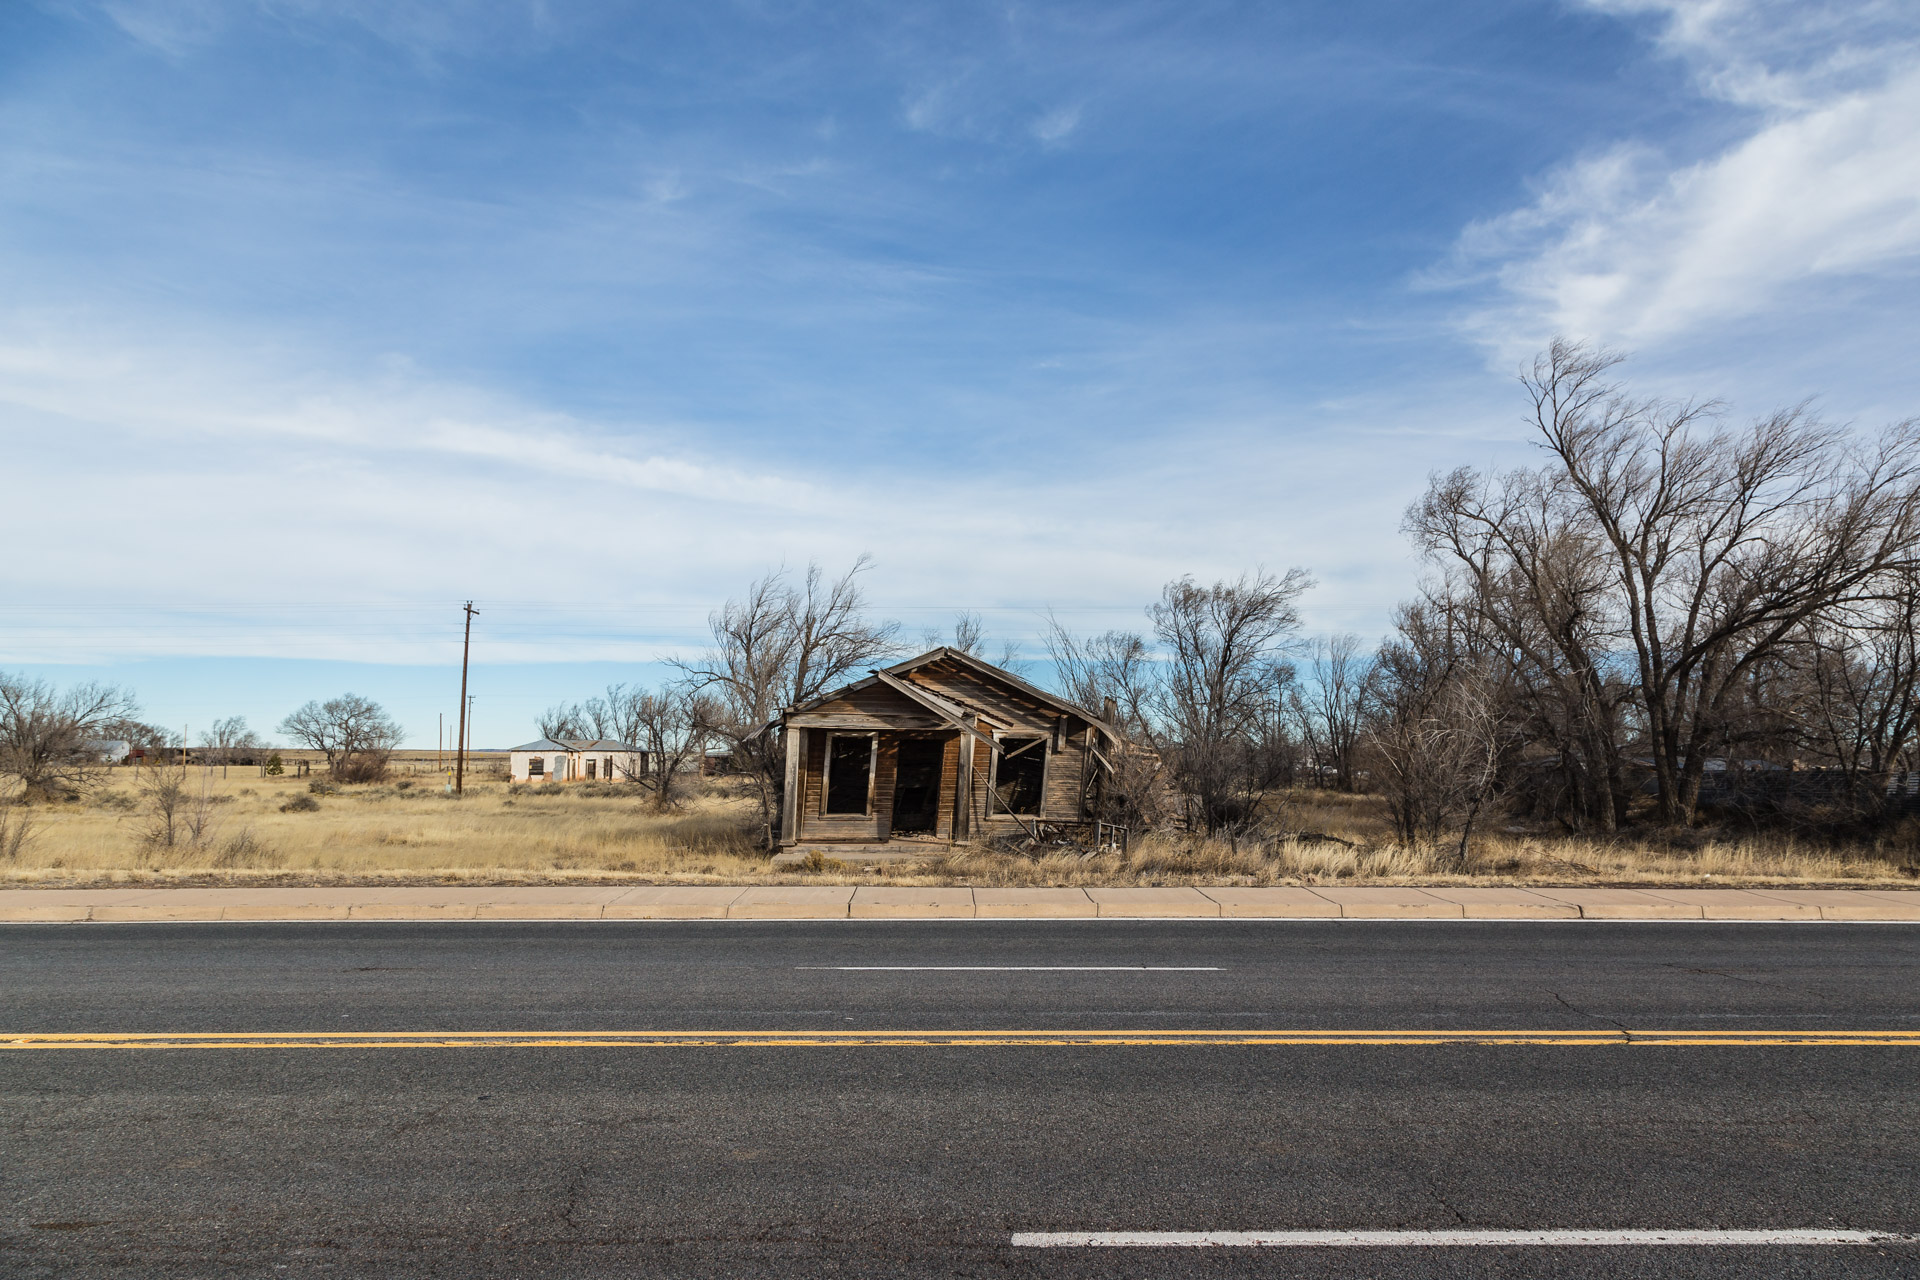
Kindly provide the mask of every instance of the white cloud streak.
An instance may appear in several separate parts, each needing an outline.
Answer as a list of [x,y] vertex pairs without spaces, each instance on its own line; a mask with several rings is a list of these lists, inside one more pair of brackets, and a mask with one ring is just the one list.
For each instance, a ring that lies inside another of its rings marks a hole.
[[[816,462],[727,448],[727,432],[698,424],[595,423],[395,368],[355,377],[293,368],[240,345],[110,331],[42,315],[0,317],[0,435],[9,441],[10,500],[0,507],[0,540],[37,551],[10,562],[0,624],[0,665],[175,655],[258,656],[395,663],[446,662],[452,637],[434,621],[437,603],[469,597],[523,602],[488,617],[525,616],[489,642],[491,662],[649,661],[699,645],[705,613],[766,569],[877,554],[873,599],[916,632],[966,608],[997,614],[1000,635],[1037,634],[1045,607],[1084,628],[1141,627],[1141,609],[1171,577],[1229,575],[1257,563],[1310,565],[1325,583],[1313,602],[1328,626],[1373,625],[1407,571],[1392,525],[1427,462],[1413,457],[1391,484],[1342,431],[1280,440],[1254,422],[1196,424],[1183,449],[1113,450],[1063,472],[961,454],[949,470],[825,450]],[[1284,465],[1350,497],[1337,519],[1273,485]]]
[[1530,204],[1466,228],[1452,260],[1435,278],[1493,285],[1493,299],[1467,316],[1466,326],[1503,361],[1535,348],[1556,332],[1633,346],[1760,314],[1808,287],[1909,269],[1920,263],[1920,14],[1880,3],[1809,6],[1763,0],[1594,0],[1594,7],[1624,15],[1652,13],[1661,20],[1659,47],[1686,67],[1702,93],[1738,108],[1749,122],[1745,135],[1711,155],[1680,161],[1644,142],[1626,140],[1546,176]]

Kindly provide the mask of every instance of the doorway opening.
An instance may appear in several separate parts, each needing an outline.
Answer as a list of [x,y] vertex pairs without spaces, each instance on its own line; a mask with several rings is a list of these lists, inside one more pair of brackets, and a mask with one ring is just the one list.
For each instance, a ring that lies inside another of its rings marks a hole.
[[899,741],[891,829],[894,834],[929,834],[937,831],[940,785],[945,743],[939,739],[904,738]]

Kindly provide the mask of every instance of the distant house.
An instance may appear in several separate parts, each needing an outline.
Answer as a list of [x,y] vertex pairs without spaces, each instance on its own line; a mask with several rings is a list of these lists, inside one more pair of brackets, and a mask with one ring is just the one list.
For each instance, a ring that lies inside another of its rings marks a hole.
[[145,754],[135,749],[130,741],[121,739],[95,739],[85,742],[85,750],[94,756],[100,763],[113,764],[125,764],[135,756]]
[[785,739],[786,774],[780,842],[786,848],[825,844],[889,842],[905,838],[942,843],[994,835],[1039,834],[1090,825],[1111,771],[1110,756],[1121,738],[1097,715],[958,650],[942,647],[786,711],[779,723]]
[[624,781],[642,777],[646,768],[646,752],[632,745],[612,740],[563,740],[541,739],[510,749],[510,779],[517,783],[534,782]]

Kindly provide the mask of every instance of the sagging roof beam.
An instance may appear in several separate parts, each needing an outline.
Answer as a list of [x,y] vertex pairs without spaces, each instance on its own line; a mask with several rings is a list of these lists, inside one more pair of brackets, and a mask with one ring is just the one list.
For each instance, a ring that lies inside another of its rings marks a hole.
[[893,675],[886,671],[876,670],[871,673],[883,683],[918,704],[935,713],[954,728],[995,750],[999,749],[994,740],[963,721],[958,710],[945,700]]

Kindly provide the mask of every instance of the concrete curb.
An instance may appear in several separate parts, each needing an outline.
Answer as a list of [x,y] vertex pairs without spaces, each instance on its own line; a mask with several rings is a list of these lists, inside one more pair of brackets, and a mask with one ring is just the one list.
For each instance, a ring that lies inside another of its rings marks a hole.
[[0,889],[0,923],[98,923],[243,921],[713,919],[956,919],[1183,918],[1517,920],[1876,921],[1920,923],[1920,889],[1592,889],[1351,887],[998,888],[801,886],[473,887],[38,890]]

